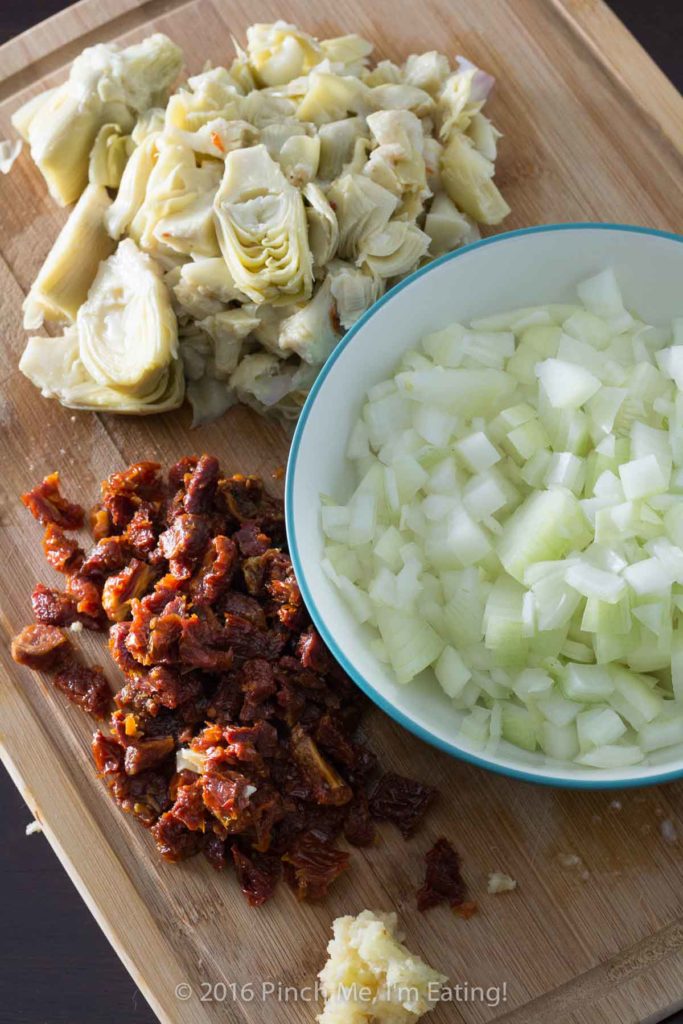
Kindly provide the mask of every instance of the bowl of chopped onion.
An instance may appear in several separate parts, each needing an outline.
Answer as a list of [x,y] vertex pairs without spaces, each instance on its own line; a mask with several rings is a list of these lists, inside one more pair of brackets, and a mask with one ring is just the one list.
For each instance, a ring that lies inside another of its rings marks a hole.
[[475,764],[534,782],[579,787],[641,785],[683,776],[683,237],[651,229],[605,224],[570,224],[527,229],[487,238],[443,257],[398,284],[349,331],[322,370],[305,405],[292,444],[286,483],[287,525],[292,559],[305,602],[326,644],[350,676],[380,707],[427,742]]

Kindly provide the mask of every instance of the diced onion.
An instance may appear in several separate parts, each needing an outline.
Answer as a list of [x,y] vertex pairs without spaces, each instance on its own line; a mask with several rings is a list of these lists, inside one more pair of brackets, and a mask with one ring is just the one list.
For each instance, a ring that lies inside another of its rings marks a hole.
[[402,685],[429,670],[462,717],[458,741],[492,756],[507,743],[589,769],[625,769],[683,744],[683,317],[668,331],[642,323],[625,307],[614,273],[609,268],[577,288],[582,306],[548,306],[508,312],[437,330],[404,356],[394,377],[373,386],[347,442],[347,456],[358,470],[358,486],[345,503],[324,499],[320,516],[326,544],[322,567],[359,623],[371,632],[370,649]]

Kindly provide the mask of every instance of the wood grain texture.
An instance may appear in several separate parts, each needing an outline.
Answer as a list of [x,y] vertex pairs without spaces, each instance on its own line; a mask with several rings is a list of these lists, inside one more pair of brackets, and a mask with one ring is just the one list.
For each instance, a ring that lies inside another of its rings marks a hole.
[[[507,984],[506,1000],[495,1008],[480,1000],[440,1006],[430,1018],[436,1024],[482,1022],[596,1024],[657,1019],[680,1002],[683,961],[683,891],[678,843],[664,842],[660,823],[668,819],[683,837],[683,782],[654,790],[578,793],[528,786],[457,763],[410,736],[377,711],[368,716],[367,731],[386,765],[437,785],[443,794],[422,834],[407,843],[386,827],[376,849],[353,852],[353,866],[322,907],[299,906],[286,887],[261,911],[248,910],[232,876],[218,877],[199,860],[177,868],[159,861],[145,832],[118,812],[94,777],[89,754],[90,723],[38,678],[12,665],[5,641],[1,650],[0,739],[4,761],[77,887],[161,1020],[173,1024],[290,1024],[314,1019],[314,1006],[293,1000],[200,1002],[201,982],[310,984],[322,963],[332,917],[370,907],[398,910],[410,945],[457,982],[486,987]],[[28,96],[63,77],[65,64],[88,42],[109,39],[135,40],[152,29],[165,31],[184,46],[188,70],[228,59],[230,32],[241,37],[248,23],[285,16],[321,36],[356,30],[376,41],[379,55],[395,59],[430,47],[465,54],[496,74],[500,82],[491,109],[505,136],[499,162],[499,182],[514,211],[505,227],[569,220],[614,220],[682,231],[681,150],[683,146],[683,101],[615,18],[595,0],[426,0],[418,6],[405,0],[348,3],[254,0],[84,1],[0,48],[0,131],[6,131],[10,114]],[[144,420],[73,413],[41,398],[15,369],[23,341],[20,304],[65,215],[51,203],[39,175],[25,154],[0,185],[0,328],[6,349],[0,381],[3,470],[0,486],[0,626],[4,641],[30,617],[29,594],[35,579],[51,580],[39,549],[39,530],[17,501],[17,494],[53,468],[61,469],[67,493],[88,501],[104,475],[134,459],[155,458],[168,463],[187,451],[209,450],[219,455],[226,470],[269,474],[286,459],[287,439],[280,429],[238,409],[214,425],[190,433],[187,412]],[[440,908],[423,917],[413,912],[423,853],[441,833],[456,842],[481,913],[466,923]],[[501,897],[486,896],[487,873],[498,868],[518,878],[518,891]],[[180,1003],[173,990],[183,980],[194,986],[193,998]],[[103,657],[100,643],[86,636],[86,655]],[[568,854],[581,859],[572,867],[564,866]]]

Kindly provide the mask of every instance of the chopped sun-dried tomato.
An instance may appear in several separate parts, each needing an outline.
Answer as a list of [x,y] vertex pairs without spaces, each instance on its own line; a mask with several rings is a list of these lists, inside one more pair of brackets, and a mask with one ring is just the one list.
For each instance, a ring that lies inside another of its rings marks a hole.
[[[447,902],[452,908],[464,908],[467,889],[461,875],[459,855],[445,838],[440,838],[425,856],[426,867],[424,883],[417,893],[417,906],[420,911],[424,911],[443,902]],[[471,916],[470,913],[462,916]]]
[[24,627],[12,640],[11,649],[11,655],[16,662],[38,671],[48,671],[58,665],[70,647],[69,639],[62,630],[52,625],[37,624]]
[[398,827],[404,838],[408,838],[415,830],[420,823],[428,807],[435,795],[434,789],[415,780],[392,773],[387,773],[379,781],[370,798],[370,812],[375,819],[390,821]]
[[84,523],[84,510],[80,505],[69,502],[61,494],[59,487],[59,474],[55,472],[44,478],[42,482],[30,491],[21,496],[21,500],[35,518],[44,526],[55,525],[65,529],[79,529]]

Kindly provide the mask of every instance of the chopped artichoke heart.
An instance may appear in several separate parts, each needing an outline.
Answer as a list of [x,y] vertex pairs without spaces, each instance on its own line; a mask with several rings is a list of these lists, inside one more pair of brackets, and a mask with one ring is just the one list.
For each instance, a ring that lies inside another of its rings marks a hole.
[[383,230],[388,223],[398,204],[398,198],[386,189],[362,175],[346,174],[332,184],[328,192],[328,200],[335,210],[339,227],[339,238],[338,253],[343,258],[357,258],[363,250],[366,237]]
[[118,240],[129,227],[144,201],[148,182],[157,158],[158,133],[154,132],[147,136],[133,152],[124,169],[116,198],[106,216],[105,221],[108,232],[113,239]]
[[452,132],[441,158],[441,176],[444,187],[449,196],[460,209],[479,222],[492,225],[498,223],[510,212],[510,208],[503,198],[493,180],[494,164],[475,148],[474,143],[465,135]]
[[247,58],[254,78],[261,86],[275,86],[285,84],[307,72],[322,60],[324,55],[320,43],[311,36],[301,31],[295,26],[280,20],[272,24],[256,24],[247,29]]
[[341,76],[321,71],[313,71],[309,77],[309,85],[305,95],[296,110],[296,116],[301,120],[320,125],[345,118],[349,113],[364,114],[375,107],[370,98],[371,91],[358,78],[351,76]]
[[73,63],[68,80],[56,89],[43,94],[42,101],[32,100],[15,114],[13,120],[30,144],[32,157],[44,176],[51,194],[62,206],[75,201],[87,183],[90,153],[99,130],[104,124],[116,124],[124,133],[132,128],[135,114],[166,101],[168,89],[178,74],[182,63],[182,52],[165,36],[157,34],[121,51],[115,44],[101,44],[85,49]]
[[95,382],[106,387],[124,389],[132,398],[143,398],[155,390],[170,363],[178,354],[176,318],[158,268],[150,257],[140,251],[130,238],[120,243],[115,253],[101,264],[85,304],[80,308],[77,319],[80,358],[86,370]]
[[106,259],[114,250],[114,245],[105,228],[105,217],[112,204],[105,187],[91,184],[87,186],[58,236],[24,302],[24,328],[38,329],[44,320],[52,322],[73,322],[81,305],[85,300],[101,261]]
[[319,366],[323,364],[338,342],[340,335],[336,322],[336,311],[331,289],[331,281],[328,276],[307,305],[283,321],[278,339],[279,347],[286,352],[294,352],[308,363]]
[[316,270],[323,270],[336,253],[339,237],[339,227],[335,213],[321,188],[313,183],[309,183],[303,190],[303,194],[308,203],[306,210],[309,243]]
[[308,242],[306,217],[301,193],[288,182],[278,164],[271,158],[263,144],[248,149],[233,151],[226,159],[223,179],[214,201],[214,212],[219,244],[225,260],[237,286],[255,303],[269,302],[278,303],[300,301],[309,298],[312,290],[312,259]]
[[400,196],[407,191],[417,192],[423,196],[429,195],[426,179],[426,168],[423,154],[424,138],[421,123],[414,113],[407,110],[385,110],[368,115],[367,123],[378,146],[371,152],[363,173],[393,193]]
[[466,214],[461,213],[446,193],[438,193],[433,199],[425,220],[424,229],[431,239],[429,250],[430,256],[436,257],[452,250],[462,245],[475,241],[481,236],[475,221]]
[[90,183],[113,189],[118,189],[128,159],[133,149],[131,137],[123,133],[117,124],[105,124],[100,128],[90,153],[88,175]]

